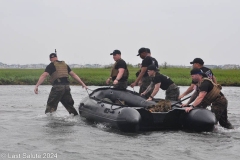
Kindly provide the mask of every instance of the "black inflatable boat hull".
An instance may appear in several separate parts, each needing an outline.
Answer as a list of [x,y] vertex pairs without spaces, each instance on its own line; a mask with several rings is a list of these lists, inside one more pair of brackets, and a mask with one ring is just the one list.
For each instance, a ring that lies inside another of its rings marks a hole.
[[[85,98],[80,102],[79,109],[80,116],[92,121],[104,123],[125,132],[148,131],[168,129],[185,129],[194,131],[199,132],[207,131],[211,131],[214,129],[214,125],[216,121],[215,116],[211,111],[204,109],[199,108],[195,109],[188,113],[185,112],[184,108],[181,108],[177,105],[173,106],[172,110],[168,112],[151,112],[145,109],[148,106],[156,104],[156,102],[152,101],[146,101],[146,99],[133,92],[128,90],[124,91],[117,90],[112,88],[100,88],[93,91],[89,96]],[[127,105],[121,105],[108,102],[104,100],[105,97],[114,101],[124,101]],[[172,102],[173,105],[175,102]]]

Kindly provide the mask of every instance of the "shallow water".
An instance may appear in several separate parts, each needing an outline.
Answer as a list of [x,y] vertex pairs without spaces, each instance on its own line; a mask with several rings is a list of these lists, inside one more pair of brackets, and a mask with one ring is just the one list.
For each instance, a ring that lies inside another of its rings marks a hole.
[[[0,87],[0,107],[0,159],[59,159],[63,160],[90,159],[106,160],[123,159],[137,160],[142,159],[157,160],[161,159],[166,160],[178,159],[179,160],[195,160],[215,159],[219,160],[228,159],[239,159],[240,141],[240,109],[239,105],[240,87],[223,87],[223,92],[229,101],[229,119],[236,128],[232,130],[228,130],[218,126],[214,132],[195,133],[182,131],[162,131],[131,133],[124,133],[107,127],[102,124],[90,124],[78,115],[74,117],[68,114],[64,107],[60,103],[56,113],[49,115],[44,114],[46,103],[51,86],[39,86],[39,94],[35,95],[33,91],[34,87],[29,85],[9,86],[4,85]],[[75,100],[75,107],[78,111],[78,105],[82,98],[87,96],[87,92],[79,86],[71,86],[73,99]],[[164,92],[161,90],[157,97],[164,98]],[[188,87],[180,87],[181,93]],[[89,89],[96,89],[96,86],[90,86]],[[137,86],[134,91],[138,91]]]

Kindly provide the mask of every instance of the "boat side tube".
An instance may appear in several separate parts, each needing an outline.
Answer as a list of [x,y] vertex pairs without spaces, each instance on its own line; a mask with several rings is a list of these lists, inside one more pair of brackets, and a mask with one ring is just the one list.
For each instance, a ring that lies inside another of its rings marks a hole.
[[183,124],[183,128],[193,130],[199,132],[209,132],[213,130],[216,123],[216,119],[214,113],[208,110],[200,108],[197,108],[192,110],[188,113],[185,113],[183,116],[182,122]]

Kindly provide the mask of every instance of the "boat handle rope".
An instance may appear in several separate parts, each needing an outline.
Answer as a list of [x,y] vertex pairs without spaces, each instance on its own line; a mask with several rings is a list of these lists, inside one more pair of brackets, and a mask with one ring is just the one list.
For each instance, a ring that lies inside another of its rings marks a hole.
[[192,96],[188,96],[190,97],[187,97],[171,105],[172,106],[173,106],[182,102],[185,100],[190,98]]

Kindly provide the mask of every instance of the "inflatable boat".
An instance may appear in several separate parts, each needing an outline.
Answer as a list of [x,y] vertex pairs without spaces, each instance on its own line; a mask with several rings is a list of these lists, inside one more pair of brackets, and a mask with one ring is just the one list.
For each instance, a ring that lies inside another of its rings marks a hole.
[[86,119],[91,121],[103,123],[112,127],[120,130],[126,132],[149,131],[162,130],[166,129],[175,130],[175,129],[188,130],[199,132],[208,132],[213,130],[216,120],[215,115],[210,111],[206,109],[198,108],[193,109],[188,113],[185,112],[184,108],[181,108],[179,103],[182,102],[171,101],[171,110],[164,112],[153,112],[148,109],[149,106],[153,106],[157,104],[158,100],[148,101],[137,93],[129,90],[118,90],[114,88],[98,88],[91,93],[80,102],[79,109],[79,113],[81,117],[85,117]]

